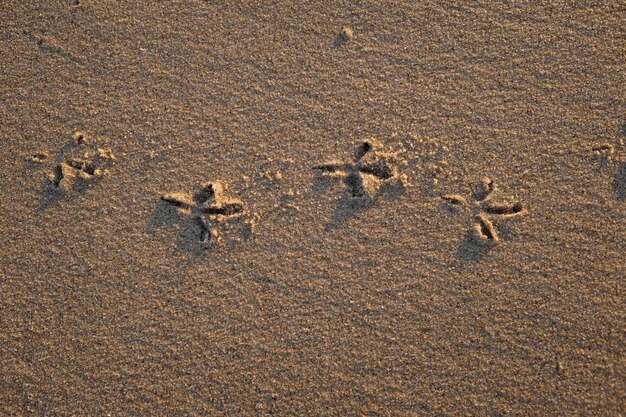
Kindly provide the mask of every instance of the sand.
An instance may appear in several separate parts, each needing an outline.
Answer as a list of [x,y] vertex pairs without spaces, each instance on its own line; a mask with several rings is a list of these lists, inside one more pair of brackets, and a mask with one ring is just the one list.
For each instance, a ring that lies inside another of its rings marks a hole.
[[620,1],[541,2],[329,1],[167,1],[37,0],[0,3],[0,130],[2,137],[0,210],[0,416],[623,416],[626,397],[624,286],[626,271],[626,5]]

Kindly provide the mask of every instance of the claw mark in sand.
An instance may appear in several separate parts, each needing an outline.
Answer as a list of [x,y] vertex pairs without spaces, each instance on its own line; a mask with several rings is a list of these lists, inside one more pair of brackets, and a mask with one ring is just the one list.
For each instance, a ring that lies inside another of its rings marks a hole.
[[353,161],[349,162],[335,161],[331,161],[314,167],[314,169],[321,171],[322,175],[342,179],[353,198],[373,197],[378,191],[381,185],[389,183],[393,181],[398,181],[402,186],[406,181],[406,176],[397,174],[394,163],[397,159],[397,153],[383,152],[383,145],[371,138],[365,140],[358,145]]
[[521,202],[517,201],[512,203],[498,202],[491,201],[491,198],[496,189],[495,183],[490,178],[484,178],[480,185],[475,191],[470,202],[461,195],[454,194],[441,196],[450,205],[460,209],[473,212],[475,224],[472,227],[473,234],[479,242],[490,243],[499,243],[499,236],[497,230],[493,222],[494,219],[509,219],[525,215],[527,211]]
[[221,243],[222,239],[217,227],[219,223],[239,217],[244,213],[244,205],[240,200],[228,198],[223,195],[226,190],[225,184],[218,182],[202,184],[192,195],[183,193],[167,193],[160,196],[161,200],[176,207],[180,213],[191,217],[195,219],[201,229],[201,240],[203,244],[208,244],[211,239],[217,243]]
[[35,163],[40,164],[44,163],[47,158],[49,158],[49,152],[45,151],[40,151],[42,152],[37,152],[30,155],[28,159],[32,162]]

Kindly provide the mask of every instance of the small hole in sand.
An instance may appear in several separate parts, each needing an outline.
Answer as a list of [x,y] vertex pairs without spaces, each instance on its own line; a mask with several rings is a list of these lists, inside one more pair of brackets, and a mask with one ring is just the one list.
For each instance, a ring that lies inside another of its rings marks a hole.
[[35,153],[30,156],[30,160],[33,162],[37,163],[41,163],[48,158],[49,155],[48,152],[44,151],[45,152],[41,152]]
[[76,144],[85,144],[87,143],[87,139],[84,133],[80,131],[76,131],[73,135],[73,139]]

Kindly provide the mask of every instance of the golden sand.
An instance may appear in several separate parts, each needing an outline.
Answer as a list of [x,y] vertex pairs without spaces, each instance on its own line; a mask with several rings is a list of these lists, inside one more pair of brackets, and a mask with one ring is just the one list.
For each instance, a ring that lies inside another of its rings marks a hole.
[[272,1],[171,1],[36,0],[0,3],[0,113],[2,190],[0,194],[0,416],[618,416],[625,415],[626,149],[626,9],[622,2]]

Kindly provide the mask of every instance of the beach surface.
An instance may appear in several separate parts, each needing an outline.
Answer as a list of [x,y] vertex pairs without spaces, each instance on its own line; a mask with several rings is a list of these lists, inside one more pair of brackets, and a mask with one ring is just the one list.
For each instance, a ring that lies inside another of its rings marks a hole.
[[626,397],[626,293],[626,6],[624,2],[394,1],[201,1],[7,0],[0,3],[0,174],[0,416],[624,416]]

